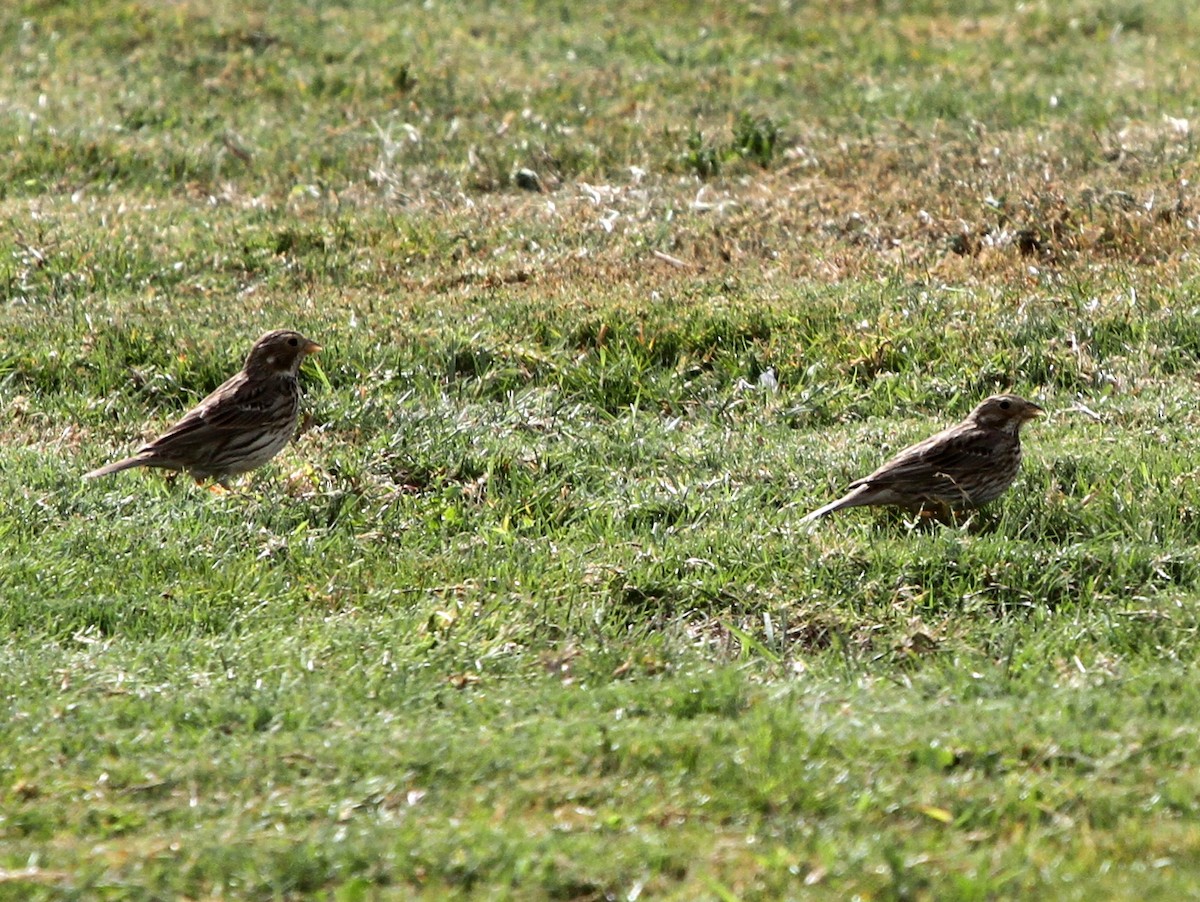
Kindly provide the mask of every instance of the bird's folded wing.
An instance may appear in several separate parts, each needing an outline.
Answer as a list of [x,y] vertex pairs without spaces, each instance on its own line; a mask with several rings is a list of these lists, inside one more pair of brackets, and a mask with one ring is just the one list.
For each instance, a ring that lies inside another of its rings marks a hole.
[[986,441],[978,430],[969,429],[948,433],[940,433],[903,451],[871,474],[851,484],[851,488],[863,485],[879,485],[945,482],[948,477],[951,482],[959,475],[987,464],[994,456],[997,449],[995,443]]
[[269,409],[269,402],[260,387],[246,381],[243,374],[239,373],[217,389],[151,444],[158,447],[178,439],[192,436],[201,431],[221,432],[246,428],[262,422]]

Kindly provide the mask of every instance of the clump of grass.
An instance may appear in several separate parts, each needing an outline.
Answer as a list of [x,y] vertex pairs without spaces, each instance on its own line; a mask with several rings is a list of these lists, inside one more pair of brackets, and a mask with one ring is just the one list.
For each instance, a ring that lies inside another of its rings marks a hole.
[[709,179],[720,173],[724,160],[724,154],[721,149],[705,139],[701,131],[693,131],[687,136],[685,149],[681,155],[681,160],[685,168],[689,170],[702,179]]
[[742,111],[733,124],[731,139],[727,142],[720,142],[705,138],[701,130],[693,130],[687,135],[684,149],[679,156],[681,167],[705,180],[718,176],[726,164],[734,160],[747,160],[765,169],[771,166],[777,156],[780,133],[778,125],[768,116],[755,116]]
[[769,167],[774,160],[780,136],[779,126],[768,116],[756,117],[744,112],[738,116],[733,129],[732,150],[741,157],[749,160],[764,168]]

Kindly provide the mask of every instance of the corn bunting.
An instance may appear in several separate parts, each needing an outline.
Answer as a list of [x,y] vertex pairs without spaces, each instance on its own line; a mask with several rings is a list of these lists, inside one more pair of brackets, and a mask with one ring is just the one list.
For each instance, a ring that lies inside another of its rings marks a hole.
[[296,433],[300,395],[298,371],[305,356],[321,350],[320,345],[292,330],[273,330],[259,338],[250,351],[242,370],[216,389],[160,437],[142,446],[133,456],[118,460],[85,474],[85,480],[140,466],[186,471],[198,481],[212,476],[222,483],[229,477],[247,472],[270,461]]
[[806,515],[800,522],[805,523],[844,508],[869,505],[895,505],[911,510],[969,508],[980,506],[997,498],[1012,484],[1018,474],[1022,456],[1019,435],[1021,425],[1043,413],[1042,408],[1016,395],[998,394],[985,399],[963,421],[905,449],[867,476],[851,483],[846,495]]

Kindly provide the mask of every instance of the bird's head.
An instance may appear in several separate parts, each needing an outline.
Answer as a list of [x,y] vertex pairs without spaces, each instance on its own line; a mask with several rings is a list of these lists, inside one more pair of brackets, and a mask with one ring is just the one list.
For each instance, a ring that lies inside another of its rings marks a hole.
[[1022,424],[1039,416],[1044,413],[1043,408],[1016,395],[1007,393],[990,396],[976,406],[967,419],[982,427],[1000,430],[1016,434]]
[[266,333],[256,341],[247,358],[245,368],[249,372],[255,372],[297,375],[301,364],[305,356],[320,351],[322,346],[293,330],[275,330]]

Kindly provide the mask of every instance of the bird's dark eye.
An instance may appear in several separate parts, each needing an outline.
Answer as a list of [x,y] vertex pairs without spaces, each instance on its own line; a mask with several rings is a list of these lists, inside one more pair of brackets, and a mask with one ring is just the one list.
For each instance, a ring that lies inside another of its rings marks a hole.
[[288,344],[292,347],[298,347],[298,338],[293,337],[288,340]]
[[1011,402],[1007,400],[1003,400],[1005,401],[1001,401],[1000,406],[1002,409],[1007,410],[1011,407]]

